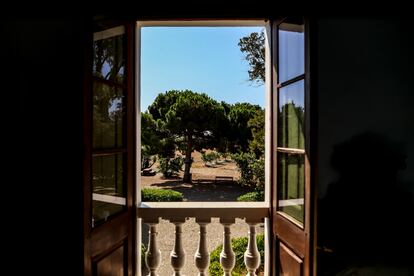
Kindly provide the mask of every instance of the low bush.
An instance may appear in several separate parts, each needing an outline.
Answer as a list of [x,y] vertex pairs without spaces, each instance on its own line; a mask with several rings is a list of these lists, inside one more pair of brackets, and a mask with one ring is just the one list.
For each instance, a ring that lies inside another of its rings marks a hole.
[[202,155],[201,157],[205,165],[208,163],[213,163],[217,162],[217,159],[220,158],[220,154],[213,151],[212,151],[209,153],[202,152],[201,155]]
[[143,244],[141,244],[141,266],[144,267],[146,266],[145,258],[145,254],[147,250],[146,246]]
[[255,192],[250,192],[242,195],[237,198],[237,201],[247,202],[254,201],[252,202],[259,201],[264,201],[264,192],[262,191],[253,191]]
[[141,192],[141,201],[146,202],[158,202],[179,201],[183,201],[183,197],[182,193],[172,190],[166,189],[162,189],[144,188]]
[[[232,271],[232,276],[237,276],[246,275],[247,271],[244,262],[244,253],[246,250],[248,243],[248,237],[241,237],[239,238],[233,238],[231,242],[233,250],[235,254],[236,262],[234,269]],[[212,276],[222,276],[224,273],[220,263],[220,254],[222,250],[222,245],[220,245],[211,252],[210,256],[209,275]],[[261,264],[258,271],[263,271],[264,265],[264,234],[258,234],[256,238],[258,250],[259,250],[261,260]]]
[[184,159],[179,156],[175,158],[160,158],[159,161],[159,170],[163,175],[165,177],[173,177],[178,175],[178,173],[181,169],[184,163]]
[[245,153],[241,153],[233,154],[232,158],[234,159],[236,163],[241,174],[240,178],[238,182],[243,186],[252,187],[258,189],[263,190],[265,181],[264,158],[256,158],[256,155],[253,153]]

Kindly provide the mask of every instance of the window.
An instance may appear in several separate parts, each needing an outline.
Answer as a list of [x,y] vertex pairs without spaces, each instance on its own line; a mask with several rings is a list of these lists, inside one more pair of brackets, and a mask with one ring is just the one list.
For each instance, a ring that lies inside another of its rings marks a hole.
[[288,215],[296,221],[303,225],[304,219],[305,167],[305,101],[305,74],[304,25],[303,20],[286,20],[278,26],[278,87],[277,91],[278,95],[277,122],[277,180],[278,210]]
[[[171,269],[168,259],[170,254],[173,268],[182,272],[187,275],[195,275],[198,271],[206,273],[207,268],[203,267],[204,260],[208,258],[208,252],[204,251],[202,247],[212,246],[206,240],[206,231],[207,227],[222,235],[226,243],[230,243],[231,235],[230,227],[236,224],[244,235],[255,241],[256,231],[265,232],[265,252],[268,252],[268,240],[270,196],[270,147],[266,145],[270,144],[271,125],[266,122],[264,130],[265,137],[265,200],[260,202],[219,202],[215,201],[193,202],[140,202],[140,192],[137,193],[138,209],[138,215],[141,220],[138,224],[142,229],[143,236],[139,233],[144,245],[149,245],[149,252],[155,252],[155,238],[158,231],[158,240],[160,244],[160,237],[174,239],[173,228],[169,225],[169,233],[161,233],[156,229],[165,229],[165,219],[175,225],[175,246],[171,248],[172,241],[157,248],[162,248],[162,252],[158,252],[146,256],[147,262],[151,265],[150,270],[170,271]],[[137,84],[138,105],[147,108],[147,104],[141,104],[144,96],[142,88],[142,61],[143,29],[151,27],[218,27],[263,26],[265,40],[264,44],[265,50],[265,82],[263,88],[265,96],[264,107],[264,121],[270,123],[271,113],[270,61],[270,24],[264,20],[260,21],[247,21],[182,21],[178,22],[166,21],[149,22],[149,21],[138,22],[137,37]],[[184,259],[181,240],[190,241],[196,246],[189,248],[184,248],[187,256],[187,262],[192,271],[187,266],[183,268],[178,261]],[[137,148],[141,150],[141,134],[142,128],[140,124],[137,135]],[[198,259],[197,264],[192,263],[191,256],[197,249],[199,245]],[[229,252],[230,248],[226,247],[228,264],[232,264],[230,259],[235,257]],[[269,261],[264,259],[265,273],[269,270]],[[139,177],[137,185],[139,192],[143,185]],[[250,252],[253,259],[261,258],[255,252]],[[141,119],[139,111],[137,115],[139,124],[144,123]],[[240,224],[248,224],[250,236],[245,225],[240,228]],[[187,236],[198,232],[199,227],[200,236]],[[145,269],[145,264],[141,263],[139,269]],[[159,259],[162,255],[162,264],[159,268]],[[190,219],[183,228],[182,225],[189,217]],[[165,52],[160,51],[159,55],[165,57]],[[246,219],[240,223],[235,219]],[[246,69],[245,74],[247,83],[248,74]],[[205,75],[206,81],[210,81],[208,75]],[[157,75],[160,79],[166,74]],[[264,223],[264,228],[257,226]],[[243,56],[240,51],[240,62]],[[187,228],[187,232],[181,230]],[[265,259],[270,255],[266,254]],[[138,166],[142,165],[139,161]]]
[[124,172],[126,164],[125,159],[126,146],[124,134],[125,132],[125,95],[126,95],[124,74],[125,68],[125,44],[124,27],[119,27],[100,32],[94,34],[93,55],[92,122],[92,225],[94,227],[106,221],[112,216],[126,209],[126,184]]
[[[208,155],[223,153],[251,152],[251,141],[256,138],[252,134],[255,127],[252,114],[256,113],[260,115],[260,134],[258,139],[262,138],[255,151],[249,160],[249,167],[257,168],[256,163],[263,167],[260,179],[252,177],[251,182],[246,183],[245,193],[249,192],[247,184],[253,191],[255,182],[260,182],[265,191],[266,202],[270,199],[268,182],[270,173],[268,160],[270,155],[265,138],[269,140],[271,126],[267,123],[270,117],[270,59],[268,34],[269,28],[268,23],[264,21],[220,21],[200,22],[196,21],[186,22],[138,22],[138,63],[139,69],[137,86],[141,109],[138,115],[141,125],[137,140],[140,142],[141,164],[140,188],[155,187],[173,187],[173,180],[169,186],[166,180],[156,176],[158,163],[166,162],[162,155],[156,156],[152,150],[160,145],[148,146],[148,140],[157,142],[165,149],[167,138],[182,139],[181,145],[175,146],[176,154],[168,159],[181,157],[182,167],[187,169],[187,162],[190,164],[193,183],[202,183],[231,181],[235,183],[241,180],[240,172],[241,168],[231,157],[213,156],[213,161],[207,159]],[[166,107],[158,104],[156,110],[148,108],[156,102],[164,102],[170,101],[187,88],[196,93],[205,93],[224,110],[224,116],[231,117],[228,127],[226,119],[207,116],[197,109],[197,105],[192,105],[187,112],[180,113],[183,109],[175,110],[176,117],[185,119],[187,114],[192,113],[192,106],[197,112],[198,116],[191,115],[193,126],[199,126],[210,121],[221,121],[218,132],[196,130],[189,137],[180,129],[173,131],[169,128],[177,126],[181,121],[172,126],[164,123],[166,134],[160,133],[160,122],[165,122],[164,118]],[[254,68],[246,62],[242,53],[237,44],[241,38],[253,32],[264,33],[261,37],[263,45],[263,68],[262,85],[249,81],[248,69]],[[224,66],[227,71],[239,71],[242,76],[238,81],[238,87],[225,90],[219,86],[227,86],[227,78],[216,75]],[[237,55],[228,58],[220,47],[237,49]],[[216,67],[205,70],[206,57],[211,55]],[[221,37],[215,38],[200,45],[199,41],[212,36],[214,32],[219,32]],[[234,163],[234,168],[220,170],[224,162],[229,160]],[[175,172],[186,182],[191,179],[186,175],[189,171],[183,170],[184,178],[179,171]],[[226,37],[240,33],[239,38],[231,42]],[[238,63],[246,66],[245,68],[228,66],[228,63]],[[184,149],[190,141],[193,147],[189,152]],[[215,82],[215,87],[209,90],[203,87],[213,87],[205,84]],[[211,146],[209,138],[220,139]],[[191,163],[186,160],[190,152],[192,159]],[[250,91],[237,91],[245,86]],[[217,197],[208,201],[224,201]],[[204,172],[210,169],[214,167],[215,172]],[[191,201],[202,201],[196,196]],[[239,110],[230,110],[240,104]],[[235,197],[226,201],[237,201]],[[181,48],[185,48],[187,52],[182,53]],[[191,70],[186,71],[182,64]],[[194,80],[200,76],[203,80]],[[170,60],[175,60],[173,66]],[[236,120],[232,116],[239,116]]]

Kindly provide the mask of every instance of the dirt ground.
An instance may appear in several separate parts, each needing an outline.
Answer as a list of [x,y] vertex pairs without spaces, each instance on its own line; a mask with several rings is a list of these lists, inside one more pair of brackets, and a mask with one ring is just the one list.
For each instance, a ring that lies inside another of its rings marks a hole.
[[[141,188],[148,187],[162,189],[171,189],[183,193],[184,201],[236,201],[238,196],[251,191],[251,189],[243,188],[236,183],[240,176],[236,163],[231,160],[222,160],[214,164],[205,165],[199,152],[193,152],[192,156],[194,160],[191,169],[193,183],[182,183],[183,172],[182,171],[176,179],[166,179],[159,173],[153,176],[141,176]],[[160,266],[157,271],[158,275],[171,275],[173,271],[170,264],[170,259],[169,255],[174,245],[174,225],[165,220],[161,220],[157,227],[158,237],[158,246],[161,251],[162,259]],[[183,226],[183,246],[186,252],[186,262],[182,271],[183,275],[197,275],[198,271],[194,263],[194,255],[197,250],[199,234],[198,235],[199,227],[194,218],[190,218]],[[223,227],[219,222],[218,218],[213,218],[211,223],[207,226],[207,241],[209,253],[215,249],[218,245],[222,243],[223,235]],[[232,237],[236,237],[247,236],[248,228],[247,224],[242,220],[236,218],[236,223],[231,227]],[[143,244],[148,245],[148,227],[144,224],[142,227],[142,240]],[[233,177],[234,182],[219,182],[215,183],[215,176],[226,176]],[[263,225],[257,225],[257,233],[263,233]],[[142,270],[142,275],[148,274],[143,263]],[[157,170],[156,163],[153,168]]]
[[[182,183],[183,173],[181,170],[177,178],[164,178],[160,172],[153,176],[141,176],[141,188],[147,187],[152,188],[171,189],[182,193],[185,201],[236,201],[237,197],[253,190],[241,187],[236,183],[240,176],[236,163],[232,160],[220,160],[214,164],[209,164],[205,165],[201,158],[201,154],[195,150],[192,155],[194,161],[191,168],[192,179],[192,183]],[[233,182],[229,181],[220,181],[215,183],[215,176],[224,176],[233,178]],[[157,163],[153,167],[154,170],[158,170]]]

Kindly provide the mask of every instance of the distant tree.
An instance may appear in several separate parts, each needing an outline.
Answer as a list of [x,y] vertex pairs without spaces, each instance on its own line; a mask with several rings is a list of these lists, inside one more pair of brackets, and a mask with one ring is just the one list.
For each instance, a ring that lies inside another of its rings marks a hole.
[[249,141],[253,139],[251,128],[247,123],[255,116],[258,111],[262,110],[259,105],[253,105],[249,103],[237,103],[232,105],[228,114],[229,125],[230,124],[228,137],[230,144],[234,147],[230,148],[230,152],[236,152],[240,151],[244,152],[248,151],[249,147]]
[[220,122],[225,121],[224,107],[205,94],[200,94],[189,90],[179,91],[174,89],[163,94],[159,94],[152,105],[149,108],[149,112],[157,122],[157,127],[169,135],[169,137],[174,137],[177,146],[185,152],[185,157],[184,182],[191,182],[190,170],[192,161],[191,154],[194,150],[200,150],[204,147],[214,147],[218,140],[217,138]]
[[245,58],[249,64],[250,68],[248,71],[249,76],[249,80],[256,83],[260,85],[264,84],[265,80],[265,37],[263,31],[259,33],[258,32],[254,32],[247,36],[240,39],[238,45],[241,51],[245,54]]
[[231,147],[232,147],[231,142],[229,137],[231,136],[231,128],[229,120],[229,113],[231,109],[232,105],[227,103],[221,100],[220,104],[222,107],[224,112],[223,116],[220,116],[219,120],[217,127],[217,133],[221,134],[219,135],[215,135],[214,138],[215,140],[213,144],[218,152],[229,152]]
[[256,111],[254,117],[249,120],[247,125],[251,130],[252,134],[252,138],[250,142],[249,143],[249,147],[250,151],[254,152],[257,157],[264,157],[265,147],[265,111],[262,109]]
[[144,150],[147,155],[154,155],[158,153],[159,153],[160,141],[160,136],[158,132],[157,131],[156,122],[148,112],[142,112],[141,115],[141,150],[145,149]]
[[141,114],[141,165],[142,169],[151,167],[156,160],[155,156],[168,159],[174,157],[175,153],[175,145],[174,140],[162,131],[158,129],[156,122],[152,117],[151,113],[145,112]]

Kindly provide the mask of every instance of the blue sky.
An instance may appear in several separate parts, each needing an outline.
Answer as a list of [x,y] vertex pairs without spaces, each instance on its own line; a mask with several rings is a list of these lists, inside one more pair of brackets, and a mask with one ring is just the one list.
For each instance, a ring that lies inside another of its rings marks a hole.
[[142,27],[141,32],[141,111],[145,111],[158,94],[170,90],[183,90],[188,89],[193,91],[206,93],[212,98],[218,101],[224,101],[228,103],[247,102],[265,107],[265,85],[259,86],[248,81],[248,64],[238,46],[239,39],[253,32],[260,32],[264,27]]

